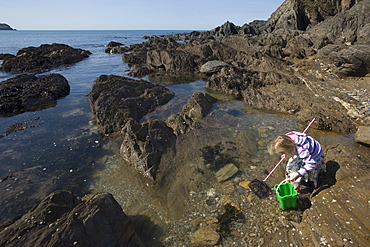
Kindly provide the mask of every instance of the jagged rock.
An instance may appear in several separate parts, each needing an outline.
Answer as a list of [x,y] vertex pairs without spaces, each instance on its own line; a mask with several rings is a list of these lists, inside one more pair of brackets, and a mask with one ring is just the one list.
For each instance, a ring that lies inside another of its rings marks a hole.
[[211,110],[212,106],[216,101],[216,99],[208,94],[207,93],[197,92],[192,95],[187,104],[183,107],[182,112],[189,116],[191,119],[195,120],[199,120],[206,116],[206,114]]
[[370,45],[353,45],[349,46],[343,45],[328,45],[319,50],[317,57],[321,63],[325,63],[325,69],[329,70],[333,73],[342,76],[364,76],[370,72]]
[[81,199],[76,197],[67,191],[56,191],[48,196],[34,208],[20,218],[8,221],[0,225],[0,246],[74,246],[78,245],[83,246],[145,246],[136,233],[129,219],[123,212],[121,207],[116,201],[111,194],[105,193],[97,194],[88,196]]
[[0,60],[4,60],[15,57],[15,55],[9,54],[0,54]]
[[106,49],[105,48],[105,53],[114,54],[122,54],[126,52],[128,50],[126,49],[128,48],[119,46],[117,47],[110,47]]
[[91,52],[85,50],[73,48],[67,45],[55,43],[51,45],[46,44],[39,47],[32,47],[24,48],[18,51],[16,57],[11,57],[5,60],[2,65],[2,70],[5,72],[16,73],[14,74],[27,72],[28,73],[40,73],[44,72],[49,71],[62,65],[67,65],[75,63],[80,61],[90,56]]
[[0,83],[0,115],[5,116],[19,114],[28,111],[32,111],[39,110],[54,106],[56,105],[57,100],[68,95],[70,91],[70,87],[66,78],[59,74],[53,74],[43,75],[38,77],[33,75],[25,74],[24,75],[20,75]]
[[[363,33],[364,32],[363,28],[370,22],[370,5],[369,1],[365,0],[358,3],[348,10],[340,13],[322,22],[306,32],[312,36],[312,41],[314,44],[315,48],[319,49],[329,44],[350,44],[356,42],[359,36],[366,37]],[[369,40],[362,40],[361,43],[369,43]]]
[[138,77],[140,78],[145,76],[149,74],[150,74],[151,70],[149,70],[146,66],[134,65],[133,65],[130,70],[129,75],[134,77]]
[[169,117],[166,121],[167,126],[173,129],[174,134],[177,136],[188,133],[189,132],[192,130],[199,128],[199,124],[198,124],[187,115],[181,112],[181,113],[174,114]]
[[123,141],[120,148],[120,152],[123,159],[133,165],[140,174],[151,179],[155,179],[156,172],[162,155],[170,145],[170,140],[172,136],[174,136],[172,129],[167,126],[166,123],[160,120],[149,120],[137,125],[134,121],[128,121],[122,130],[123,134]]
[[174,95],[174,94],[164,87],[160,85],[155,85],[147,81],[141,80],[135,80],[124,77],[112,75],[101,75],[95,80],[91,91],[88,96],[89,96],[90,103],[97,122],[100,126],[101,132],[106,135],[119,134],[122,129],[128,120],[132,119],[136,122],[139,122],[141,118],[158,107],[167,103]]
[[230,64],[227,63],[222,61],[209,61],[201,66],[200,71],[200,72],[208,74],[212,74],[218,72],[224,67],[230,67]]
[[354,139],[355,141],[364,145],[370,146],[370,126],[360,126],[357,131],[354,137]]
[[197,69],[197,65],[195,62],[195,56],[185,51],[177,50],[150,50],[147,54],[146,64],[150,67],[155,68],[153,69],[163,70],[167,72],[176,74],[181,72],[182,73],[188,73],[193,72]]

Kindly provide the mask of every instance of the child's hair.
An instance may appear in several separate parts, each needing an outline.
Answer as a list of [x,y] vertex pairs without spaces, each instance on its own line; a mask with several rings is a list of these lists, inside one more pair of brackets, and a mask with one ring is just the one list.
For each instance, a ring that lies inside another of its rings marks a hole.
[[295,145],[292,139],[289,137],[285,135],[279,135],[275,140],[270,143],[268,150],[270,154],[270,155],[275,154],[286,154],[289,156],[293,156],[295,153],[296,152]]

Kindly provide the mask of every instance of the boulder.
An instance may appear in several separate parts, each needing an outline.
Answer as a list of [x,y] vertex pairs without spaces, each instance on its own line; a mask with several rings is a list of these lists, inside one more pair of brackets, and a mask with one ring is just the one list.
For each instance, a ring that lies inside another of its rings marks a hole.
[[68,95],[70,91],[70,87],[66,78],[59,74],[51,74],[38,76],[27,74],[20,75],[0,83],[0,116],[8,116],[22,113],[28,111],[35,111],[55,106],[58,99],[62,98]]
[[18,51],[15,57],[11,57],[5,60],[2,65],[3,72],[16,73],[14,74],[27,72],[28,73],[41,73],[49,71],[58,67],[62,65],[66,65],[73,64],[82,60],[88,57],[92,53],[86,50],[78,49],[73,48],[67,45],[55,43],[51,45],[45,44],[38,47],[32,47],[24,48]]
[[354,137],[354,140],[359,143],[368,146],[370,146],[370,126],[360,126],[357,131]]
[[19,218],[8,221],[0,225],[0,245],[3,246],[106,246],[144,246],[142,241],[135,231],[127,215],[123,212],[121,207],[116,201],[111,194],[107,193],[96,194],[87,196],[81,199],[73,195],[67,191],[57,191],[52,193],[44,199],[35,207],[27,213]]
[[208,94],[207,93],[197,92],[192,95],[187,104],[183,107],[182,112],[189,116],[191,119],[195,120],[199,120],[206,116],[206,114],[211,110],[212,106],[216,101],[216,99]]
[[136,171],[146,177],[155,180],[156,171],[159,165],[162,154],[166,151],[170,144],[171,139],[174,135],[172,129],[168,127],[164,121],[158,120],[149,120],[139,124],[132,121],[128,121],[122,130],[123,136],[123,141],[120,148],[120,152],[123,159],[134,166]]
[[223,67],[230,67],[230,64],[227,63],[222,61],[211,61],[207,62],[201,66],[200,71],[202,73],[211,74],[219,72]]
[[88,94],[90,103],[97,122],[100,126],[102,133],[106,135],[119,134],[129,119],[139,122],[141,118],[158,107],[167,103],[175,95],[163,86],[157,84],[153,84],[147,81],[141,80],[135,80],[124,77],[112,75],[101,75],[93,82],[92,91]]

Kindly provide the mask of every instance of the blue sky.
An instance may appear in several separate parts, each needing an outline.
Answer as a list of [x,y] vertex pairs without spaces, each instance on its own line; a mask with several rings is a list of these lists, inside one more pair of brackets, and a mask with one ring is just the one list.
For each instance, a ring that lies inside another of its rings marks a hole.
[[0,23],[6,23],[19,30],[209,30],[221,25],[227,21],[233,22],[236,25],[240,26],[255,20],[267,20],[270,16],[285,0],[170,0],[67,0],[0,0]]

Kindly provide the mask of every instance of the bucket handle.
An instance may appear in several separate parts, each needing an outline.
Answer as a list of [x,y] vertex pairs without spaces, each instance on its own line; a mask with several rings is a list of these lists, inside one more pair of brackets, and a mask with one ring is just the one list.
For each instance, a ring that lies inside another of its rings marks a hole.
[[284,183],[288,182],[289,180],[289,178],[285,179],[279,183],[276,187],[275,189],[275,187],[273,188],[277,191],[275,192],[278,193],[278,190],[280,186]]

